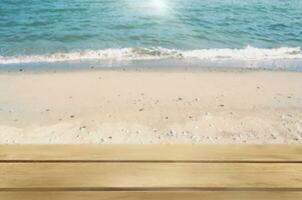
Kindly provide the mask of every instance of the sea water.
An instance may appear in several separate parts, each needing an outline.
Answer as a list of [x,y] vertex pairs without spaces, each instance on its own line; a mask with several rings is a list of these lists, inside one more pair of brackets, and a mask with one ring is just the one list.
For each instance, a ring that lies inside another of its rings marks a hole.
[[72,63],[75,67],[78,62],[83,66],[99,63],[106,67],[117,66],[138,61],[142,64],[155,61],[173,60],[173,63],[192,64],[200,66],[213,66],[254,68],[285,69],[302,71],[302,0],[156,0],[18,0],[0,0],[0,67],[9,67],[13,65],[53,66],[64,63]]

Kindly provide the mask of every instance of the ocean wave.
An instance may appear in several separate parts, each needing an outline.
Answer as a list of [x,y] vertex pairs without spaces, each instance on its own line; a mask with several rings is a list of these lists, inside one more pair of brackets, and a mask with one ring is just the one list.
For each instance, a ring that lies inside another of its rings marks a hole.
[[238,61],[254,61],[288,59],[302,59],[302,51],[300,47],[285,47],[269,49],[264,49],[247,46],[246,48],[240,49],[201,49],[185,51],[173,49],[168,49],[159,47],[155,48],[127,48],[115,49],[93,50],[85,50],[76,52],[62,53],[56,53],[41,55],[4,56],[0,56],[0,64],[44,63],[57,62],[74,61],[103,60],[121,61],[142,60],[174,59],[196,59],[210,61],[230,61],[234,60]]

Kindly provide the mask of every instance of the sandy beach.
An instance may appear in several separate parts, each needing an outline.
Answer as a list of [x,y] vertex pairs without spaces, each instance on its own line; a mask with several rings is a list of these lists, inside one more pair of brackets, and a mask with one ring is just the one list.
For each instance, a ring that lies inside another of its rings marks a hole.
[[146,70],[138,71],[89,70],[85,71],[61,72],[13,72],[0,74],[0,143],[94,143],[98,144],[117,143],[133,143],[137,144],[160,143],[294,143],[302,143],[302,73],[295,72],[269,71],[232,71],[180,70]]

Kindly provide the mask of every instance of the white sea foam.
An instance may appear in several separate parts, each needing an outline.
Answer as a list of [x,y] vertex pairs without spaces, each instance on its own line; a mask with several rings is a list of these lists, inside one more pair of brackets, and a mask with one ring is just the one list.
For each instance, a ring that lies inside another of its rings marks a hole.
[[174,58],[179,59],[196,59],[208,61],[263,61],[269,60],[292,59],[302,59],[302,51],[300,47],[285,47],[270,49],[262,49],[249,46],[243,49],[202,49],[186,51],[182,51],[173,49],[157,48],[128,48],[116,49],[94,50],[86,50],[78,52],[62,53],[57,53],[42,55],[5,56],[0,56],[0,64],[45,63],[71,61],[84,61],[95,60],[104,61],[108,60],[117,61],[145,60],[172,59]]
[[195,50],[182,53],[185,57],[189,57],[202,59],[215,60],[255,60],[276,59],[295,59],[302,58],[302,52],[300,47],[292,48],[288,47],[284,47],[271,49],[264,49],[256,48],[249,46],[243,49],[207,49]]

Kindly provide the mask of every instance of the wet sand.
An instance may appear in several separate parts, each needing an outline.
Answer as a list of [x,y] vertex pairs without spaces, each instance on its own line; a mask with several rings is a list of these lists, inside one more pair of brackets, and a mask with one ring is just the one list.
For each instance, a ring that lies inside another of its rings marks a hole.
[[0,74],[0,143],[136,143],[140,144],[155,143],[283,143],[302,143],[302,73],[294,72],[249,71],[243,72],[232,72],[192,70],[184,71],[179,70],[131,71],[92,70],[88,71],[34,73],[24,71]]

